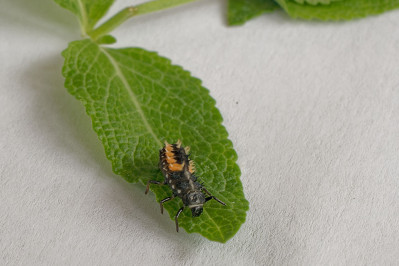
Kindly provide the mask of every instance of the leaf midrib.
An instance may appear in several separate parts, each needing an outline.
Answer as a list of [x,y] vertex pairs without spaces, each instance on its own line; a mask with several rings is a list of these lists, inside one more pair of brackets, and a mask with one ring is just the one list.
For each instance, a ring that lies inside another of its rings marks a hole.
[[125,76],[121,70],[118,64],[112,56],[105,49],[100,46],[98,46],[101,52],[107,57],[114,69],[116,74],[119,78],[127,91],[131,100],[136,108],[137,112],[139,113],[140,117],[143,122],[145,127],[150,134],[158,145],[158,146],[162,146],[162,143],[161,143],[148,122],[148,120],[144,113],[138,100],[127,80]]
[[211,216],[211,215],[208,214],[208,212],[204,212],[213,223],[217,229],[217,230],[224,242],[225,242],[225,238],[222,231],[220,227]]

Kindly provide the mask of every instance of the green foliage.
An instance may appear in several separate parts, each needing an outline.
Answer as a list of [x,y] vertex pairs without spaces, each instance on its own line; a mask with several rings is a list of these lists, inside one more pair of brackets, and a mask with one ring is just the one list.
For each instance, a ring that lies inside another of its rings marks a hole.
[[116,43],[116,39],[112,36],[110,35],[107,35],[103,36],[96,40],[96,43],[101,44],[111,44]]
[[61,6],[67,9],[76,15],[79,19],[81,25],[85,33],[91,31],[96,24],[106,13],[112,4],[113,4],[114,0],[53,0]]
[[272,0],[229,0],[228,5],[228,11],[227,15],[228,19],[228,25],[240,25],[251,19],[264,13],[271,12],[280,7]]
[[[223,206],[212,200],[204,206],[204,212],[200,217],[192,218],[190,210],[186,209],[179,218],[180,225],[188,232],[197,232],[214,241],[225,242],[234,235],[245,220],[248,203],[244,197],[240,180],[240,171],[236,163],[237,156],[228,137],[228,133],[222,125],[222,118],[215,106],[215,102],[210,96],[208,90],[201,86],[201,81],[193,77],[179,66],[172,65],[168,59],[159,56],[155,53],[139,48],[111,49],[102,47],[89,40],[73,41],[63,53],[65,60],[63,74],[66,79],[65,85],[70,93],[82,102],[92,120],[93,127],[104,146],[107,158],[112,162],[113,171],[130,182],[140,182],[144,184],[151,179],[164,180],[158,169],[159,153],[163,141],[174,142],[181,138],[184,145],[191,146],[192,159],[196,161],[199,180],[204,182],[209,191],[228,205]],[[164,205],[172,219],[182,204],[181,199],[176,199]],[[158,200],[171,195],[171,190],[166,186],[154,186],[152,188]]]
[[346,20],[364,17],[369,15],[378,14],[399,7],[399,0],[344,0],[333,2],[327,5],[319,5],[299,4],[291,0],[276,0],[292,18],[310,19],[331,20]]
[[[336,20],[348,20],[378,14],[392,9],[399,8],[399,0],[275,0],[291,17],[303,19]],[[242,24],[246,21],[265,12],[269,12],[274,9],[270,7],[272,0],[229,0],[228,21],[230,25]]]

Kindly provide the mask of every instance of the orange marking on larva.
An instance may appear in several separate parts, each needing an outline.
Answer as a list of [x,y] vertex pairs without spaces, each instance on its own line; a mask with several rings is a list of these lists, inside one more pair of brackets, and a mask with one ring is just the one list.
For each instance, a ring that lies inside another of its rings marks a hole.
[[174,153],[171,151],[167,151],[166,154],[167,157],[169,157],[173,158],[174,157]]
[[189,166],[189,171],[192,175],[194,172],[194,170],[192,166]]
[[175,171],[182,171],[184,166],[184,162],[183,164],[169,164],[169,170],[174,172]]
[[167,157],[166,160],[169,164],[173,164],[177,162],[176,161],[173,157]]
[[170,144],[168,144],[165,146],[165,150],[168,152],[172,152],[173,148],[174,147]]

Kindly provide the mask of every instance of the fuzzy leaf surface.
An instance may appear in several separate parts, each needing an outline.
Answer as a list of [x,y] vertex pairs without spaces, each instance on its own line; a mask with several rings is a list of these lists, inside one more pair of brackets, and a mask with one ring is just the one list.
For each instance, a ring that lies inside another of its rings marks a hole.
[[335,20],[347,20],[364,17],[381,13],[392,9],[399,8],[399,0],[344,0],[331,2],[330,4],[324,5],[318,4],[320,5],[302,4],[298,3],[292,0],[275,0],[291,17],[304,19]]
[[53,0],[57,3],[62,7],[67,9],[77,16],[82,26],[85,28],[86,32],[92,29],[95,25],[106,13],[112,4],[113,4],[114,0]]
[[227,17],[229,25],[242,25],[247,21],[260,15],[264,13],[271,12],[280,7],[272,0],[228,0],[228,8]]
[[[190,210],[186,208],[179,218],[179,225],[189,233],[196,232],[214,241],[225,242],[233,236],[245,220],[248,203],[244,196],[240,177],[240,170],[236,162],[237,156],[226,130],[222,125],[222,117],[207,89],[201,86],[201,81],[193,77],[179,66],[172,65],[170,60],[140,48],[113,49],[102,47],[89,40],[73,41],[63,53],[65,59],[63,74],[66,79],[65,85],[69,92],[84,104],[87,114],[91,117],[94,130],[103,144],[107,158],[111,161],[114,172],[130,182],[139,182],[145,185],[148,180],[164,181],[158,168],[159,152],[164,140],[171,143],[181,139],[184,146],[191,146],[191,157],[196,163],[198,178],[212,194],[225,202],[228,206],[224,206],[213,200],[207,202],[204,207],[204,213],[199,217],[192,218]],[[173,220],[178,209],[182,206],[182,201],[178,198],[163,204]],[[168,186],[151,185],[158,201],[172,194]],[[169,225],[174,228],[174,221]]]

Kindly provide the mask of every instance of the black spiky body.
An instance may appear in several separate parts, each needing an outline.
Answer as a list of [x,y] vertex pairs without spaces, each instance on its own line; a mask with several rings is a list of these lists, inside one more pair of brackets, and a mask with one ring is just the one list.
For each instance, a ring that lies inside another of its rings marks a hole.
[[[194,175],[195,169],[193,161],[189,159],[189,147],[182,147],[181,142],[179,141],[174,144],[165,143],[164,147],[160,151],[160,156],[159,167],[164,176],[164,182],[160,182],[155,180],[148,180],[145,194],[147,194],[149,190],[150,184],[163,185],[167,185],[171,188],[173,195],[162,200],[160,202],[161,213],[163,213],[163,204],[166,202],[178,197],[182,199],[184,206],[180,208],[175,217],[176,228],[177,232],[179,231],[178,218],[180,214],[186,206],[190,208],[193,217],[200,216],[203,211],[203,204],[212,199],[213,199],[225,206],[226,204],[208,192],[206,188],[201,185],[197,180],[196,176]],[[204,192],[209,195],[205,198]]]
[[178,143],[174,144],[170,144],[166,143],[164,147],[160,151],[160,158],[159,167],[165,178],[165,184],[169,185],[169,186],[173,192],[174,197],[178,197],[181,198],[185,206],[190,206],[190,202],[188,198],[188,195],[194,192],[200,193],[205,202],[205,196],[202,192],[202,188],[201,184],[197,182],[197,178],[194,174],[195,170],[193,161],[189,159],[188,148],[183,147],[179,141]]

